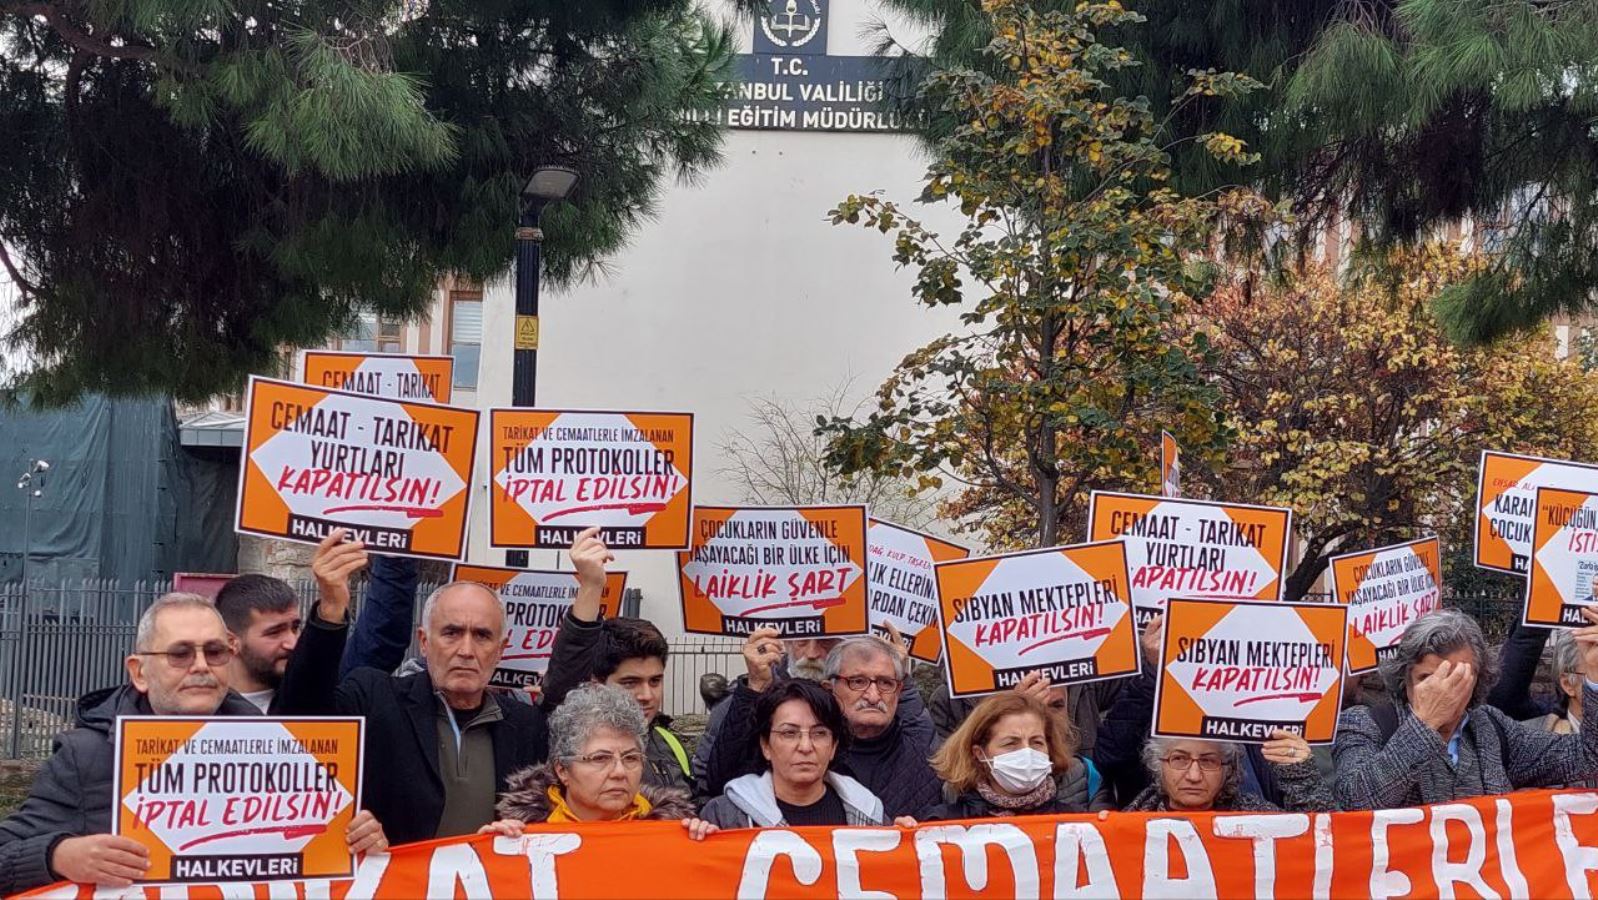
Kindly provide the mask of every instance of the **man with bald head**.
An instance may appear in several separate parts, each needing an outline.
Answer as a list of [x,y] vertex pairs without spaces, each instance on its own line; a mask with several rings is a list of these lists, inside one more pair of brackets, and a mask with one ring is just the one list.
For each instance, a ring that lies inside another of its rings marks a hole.
[[331,698],[292,696],[285,705],[299,711],[366,716],[364,800],[384,826],[389,840],[397,844],[472,833],[495,819],[494,805],[510,773],[543,761],[547,755],[547,732],[543,713],[536,707],[486,688],[501,656],[505,630],[504,604],[496,592],[475,582],[458,581],[441,587],[426,599],[417,635],[426,671],[396,676],[371,667],[351,670]]

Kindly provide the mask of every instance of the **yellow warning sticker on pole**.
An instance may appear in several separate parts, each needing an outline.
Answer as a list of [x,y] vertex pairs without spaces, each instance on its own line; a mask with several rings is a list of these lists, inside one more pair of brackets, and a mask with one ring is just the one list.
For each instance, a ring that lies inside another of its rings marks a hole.
[[539,321],[537,315],[517,315],[516,321],[515,350],[537,350],[539,343]]

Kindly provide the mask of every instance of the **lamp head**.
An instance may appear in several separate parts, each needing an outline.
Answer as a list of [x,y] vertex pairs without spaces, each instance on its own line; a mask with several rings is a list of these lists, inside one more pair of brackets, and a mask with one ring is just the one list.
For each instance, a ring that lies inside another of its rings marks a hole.
[[561,200],[566,198],[579,179],[576,170],[561,166],[545,166],[536,170],[522,192],[524,200],[535,203],[547,203]]

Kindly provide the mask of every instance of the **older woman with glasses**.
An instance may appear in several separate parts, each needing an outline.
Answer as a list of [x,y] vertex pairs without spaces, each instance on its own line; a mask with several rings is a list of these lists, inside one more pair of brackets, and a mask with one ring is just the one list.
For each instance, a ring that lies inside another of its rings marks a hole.
[[[1154,738],[1144,744],[1143,759],[1153,782],[1124,809],[1128,811],[1166,811],[1181,812],[1226,811],[1265,812],[1282,811],[1274,804],[1240,789],[1240,746],[1234,743],[1191,739]],[[1308,744],[1299,736],[1277,729],[1262,748],[1264,757],[1272,766],[1282,788],[1286,811],[1303,812],[1334,809],[1335,803],[1320,777]]]
[[701,838],[722,828],[807,826],[882,825],[887,822],[880,799],[858,781],[831,770],[831,764],[847,747],[851,736],[844,716],[832,694],[813,682],[796,679],[776,682],[759,696],[754,707],[754,732],[764,771],[731,780],[722,795],[708,802],[699,818],[686,823],[692,837]]
[[618,688],[595,683],[574,689],[550,718],[550,761],[512,775],[496,807],[501,820],[481,830],[513,836],[520,833],[524,823],[537,822],[565,823],[641,820],[682,820],[692,815],[693,806],[682,791],[643,784],[645,721],[641,710],[631,695]]

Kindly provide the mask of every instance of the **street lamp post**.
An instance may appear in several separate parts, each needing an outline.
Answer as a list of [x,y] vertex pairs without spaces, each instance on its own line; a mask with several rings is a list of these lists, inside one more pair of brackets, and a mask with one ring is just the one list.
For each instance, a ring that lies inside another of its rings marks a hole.
[[17,481],[17,489],[25,492],[24,538],[21,565],[21,591],[16,623],[16,643],[13,649],[13,660],[10,675],[10,687],[12,710],[9,749],[9,758],[19,758],[20,743],[22,696],[23,692],[21,688],[23,647],[29,607],[29,559],[31,555],[31,515],[35,500],[41,497],[49,462],[42,459],[34,460]]
[[[517,248],[515,282],[515,301],[514,358],[512,392],[512,406],[529,408],[535,406],[537,353],[539,338],[538,306],[542,240],[544,236],[540,226],[541,215],[548,204],[566,199],[577,180],[577,172],[557,165],[537,169],[523,190],[520,220],[516,232]],[[529,563],[526,550],[511,550],[506,553],[506,566],[524,568]]]

